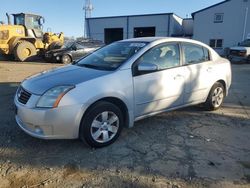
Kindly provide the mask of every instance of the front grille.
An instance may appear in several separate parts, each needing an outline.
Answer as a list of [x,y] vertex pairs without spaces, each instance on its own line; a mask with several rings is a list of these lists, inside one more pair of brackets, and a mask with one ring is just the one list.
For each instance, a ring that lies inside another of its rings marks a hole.
[[31,96],[31,93],[28,92],[21,87],[19,87],[17,94],[18,100],[20,103],[25,104],[27,103]]
[[51,58],[52,56],[52,54],[48,53],[46,53],[45,56],[47,58]]
[[230,55],[237,56],[245,56],[246,55],[246,51],[234,50],[230,50]]

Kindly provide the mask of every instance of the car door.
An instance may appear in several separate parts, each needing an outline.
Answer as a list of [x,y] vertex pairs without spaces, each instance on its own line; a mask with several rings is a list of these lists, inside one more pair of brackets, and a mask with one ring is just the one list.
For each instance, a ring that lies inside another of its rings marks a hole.
[[84,46],[78,43],[75,43],[74,47],[74,51],[72,52],[72,56],[74,60],[79,59],[85,55],[86,53],[84,49],[85,49]]
[[[175,43],[165,43],[152,48],[139,58],[134,65],[133,70],[134,95],[135,107],[135,115],[136,117],[178,106],[182,105],[183,101],[185,84],[186,67],[180,66],[181,64],[179,44]],[[152,67],[147,70],[147,68],[143,71],[141,71],[141,67],[148,67]],[[156,70],[151,71],[153,67],[157,67]]]
[[182,47],[184,63],[186,65],[188,72],[187,74],[188,78],[185,89],[184,103],[187,104],[197,102],[202,102],[206,100],[207,94],[207,92],[210,88],[212,83],[213,77],[213,63],[210,59],[209,50],[206,48],[202,46],[196,44],[188,43],[182,43]]

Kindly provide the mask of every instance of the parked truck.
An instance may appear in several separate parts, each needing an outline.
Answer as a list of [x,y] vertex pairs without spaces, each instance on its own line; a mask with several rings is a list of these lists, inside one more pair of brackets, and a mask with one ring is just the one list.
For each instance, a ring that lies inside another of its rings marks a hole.
[[8,24],[0,23],[0,54],[6,55],[14,57],[17,61],[26,61],[31,59],[35,56],[39,55],[43,55],[48,50],[59,48],[64,44],[64,35],[62,32],[57,34],[50,32],[43,32],[43,24],[45,23],[45,19],[42,16],[33,14],[20,13],[18,14],[12,14],[14,21],[13,25],[10,20],[10,15],[6,14],[7,16]]
[[232,47],[230,48],[229,55],[229,59],[234,62],[245,62],[250,63],[250,38],[245,40],[244,41],[239,43],[238,46]]

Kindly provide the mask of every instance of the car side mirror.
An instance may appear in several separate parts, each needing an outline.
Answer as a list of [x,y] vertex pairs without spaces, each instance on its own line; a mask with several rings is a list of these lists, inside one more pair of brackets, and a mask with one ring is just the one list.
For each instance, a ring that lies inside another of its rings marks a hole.
[[138,67],[138,71],[141,72],[153,72],[158,70],[158,66],[156,64],[143,62],[139,64]]
[[77,49],[77,47],[76,46],[72,46],[72,50],[76,51]]

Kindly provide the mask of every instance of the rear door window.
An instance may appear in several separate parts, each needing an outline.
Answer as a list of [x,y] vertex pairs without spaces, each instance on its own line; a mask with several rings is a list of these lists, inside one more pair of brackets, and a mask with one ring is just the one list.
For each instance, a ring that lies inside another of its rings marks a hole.
[[209,51],[209,50],[201,46],[193,44],[185,43],[181,45],[183,46],[182,47],[184,55],[184,63],[187,64],[195,64],[205,62],[210,60]]

